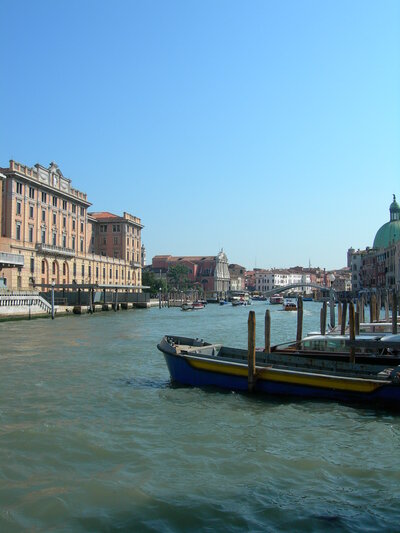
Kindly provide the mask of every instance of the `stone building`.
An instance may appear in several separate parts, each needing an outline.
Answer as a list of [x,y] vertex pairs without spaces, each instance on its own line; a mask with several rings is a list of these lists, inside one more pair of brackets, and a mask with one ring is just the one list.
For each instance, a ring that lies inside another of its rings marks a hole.
[[226,254],[222,250],[215,256],[182,256],[160,255],[153,257],[152,262],[151,271],[163,278],[167,275],[168,270],[171,266],[182,265],[186,266],[187,270],[187,277],[192,284],[198,284],[201,286],[208,297],[225,297],[229,291],[230,277],[228,266],[228,262]]
[[0,285],[12,290],[26,290],[40,284],[97,283],[111,285],[129,285],[139,291],[141,283],[141,220],[125,212],[122,217],[108,213],[88,213],[90,204],[86,194],[72,187],[71,180],[65,177],[54,162],[47,168],[37,164],[31,168],[11,160],[9,167],[0,169],[3,175],[2,186],[0,230],[0,253],[19,256],[21,265],[16,268],[3,267],[0,271]]
[[236,264],[229,264],[228,267],[230,278],[230,291],[244,291],[246,287],[245,288],[245,284],[246,268],[240,265]]

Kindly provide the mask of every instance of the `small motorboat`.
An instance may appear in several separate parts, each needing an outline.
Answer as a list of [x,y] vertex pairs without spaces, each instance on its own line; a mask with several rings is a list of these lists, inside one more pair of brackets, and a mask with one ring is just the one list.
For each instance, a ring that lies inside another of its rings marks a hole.
[[201,302],[199,301],[192,303],[192,308],[195,310],[200,309],[204,309],[205,305]]
[[297,302],[296,298],[284,298],[283,303],[283,310],[286,311],[297,311]]

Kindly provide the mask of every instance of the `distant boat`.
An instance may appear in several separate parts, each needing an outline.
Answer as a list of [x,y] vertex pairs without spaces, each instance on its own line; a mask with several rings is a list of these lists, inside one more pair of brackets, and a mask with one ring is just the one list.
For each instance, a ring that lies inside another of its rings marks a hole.
[[227,305],[230,303],[225,300],[220,300],[219,304],[222,305]]
[[192,308],[195,310],[199,309],[203,309],[205,307],[204,303],[200,302],[199,300],[198,302],[194,302],[192,305]]
[[288,311],[296,311],[297,309],[297,299],[293,298],[284,298],[283,303],[283,310]]
[[274,296],[270,296],[269,301],[270,304],[273,305],[282,304],[283,302],[283,296],[279,295],[272,295]]

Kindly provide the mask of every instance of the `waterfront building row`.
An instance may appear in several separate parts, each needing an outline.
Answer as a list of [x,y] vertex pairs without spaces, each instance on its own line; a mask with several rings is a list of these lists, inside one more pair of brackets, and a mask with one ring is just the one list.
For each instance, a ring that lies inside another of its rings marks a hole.
[[368,247],[363,250],[351,248],[347,251],[348,263],[352,278],[352,290],[359,291],[365,289],[382,288],[400,290],[400,207],[396,200],[395,194],[389,209],[390,218],[377,232],[372,247]]
[[160,255],[154,256],[152,259],[151,271],[155,274],[165,278],[170,268],[179,265],[186,267],[186,272],[187,278],[191,284],[198,284],[203,290],[208,297],[225,297],[230,289],[230,276],[227,256],[222,249],[216,256],[182,256]]
[[46,168],[38,164],[31,168],[11,160],[9,167],[0,169],[0,253],[4,259],[0,261],[0,286],[13,290],[26,290],[42,284],[70,284],[95,283],[111,285],[127,285],[138,290],[141,285],[141,277],[143,250],[141,242],[141,231],[143,227],[139,218],[125,212],[120,216],[105,212],[88,212],[91,205],[84,193],[72,187],[70,179],[64,177],[57,165],[53,162]]

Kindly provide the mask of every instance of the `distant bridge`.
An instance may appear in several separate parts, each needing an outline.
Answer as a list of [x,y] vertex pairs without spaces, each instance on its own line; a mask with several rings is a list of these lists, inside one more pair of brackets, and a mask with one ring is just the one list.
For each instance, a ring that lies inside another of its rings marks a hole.
[[265,296],[269,296],[290,290],[294,288],[298,288],[309,287],[328,292],[333,291],[331,292],[335,293],[335,290],[331,287],[322,286],[317,284],[311,283],[300,283],[296,284],[292,284],[275,288],[268,291],[261,291]]

